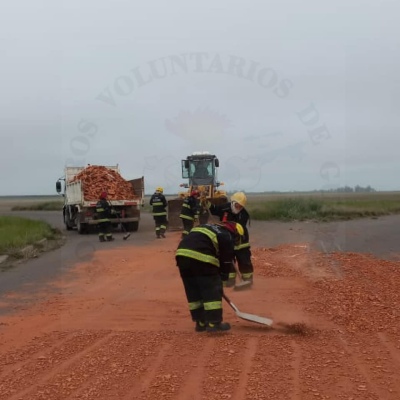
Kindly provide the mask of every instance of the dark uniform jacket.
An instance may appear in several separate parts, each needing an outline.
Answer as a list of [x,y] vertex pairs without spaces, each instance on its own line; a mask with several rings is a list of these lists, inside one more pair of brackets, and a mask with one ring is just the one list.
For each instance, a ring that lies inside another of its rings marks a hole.
[[188,197],[183,200],[183,202],[180,217],[181,218],[193,221],[196,218],[198,218],[199,212],[199,203],[195,197],[191,196]]
[[212,204],[210,205],[209,209],[212,215],[219,216],[221,221],[223,220],[225,213],[228,221],[232,221],[238,223],[242,226],[244,230],[244,234],[241,240],[241,244],[238,248],[249,247],[249,235],[247,227],[248,222],[250,218],[248,213],[244,207],[238,214],[234,214],[231,209],[231,202],[229,202],[219,206]]
[[97,220],[99,222],[108,222],[111,216],[111,207],[109,203],[106,199],[101,199],[97,202],[96,206]]
[[161,193],[155,193],[151,196],[150,200],[150,204],[153,208],[152,213],[153,216],[165,216],[167,215],[166,211],[167,203],[165,196]]
[[178,246],[176,253],[177,257],[181,256],[195,259],[203,262],[208,263],[220,268],[221,275],[225,274],[228,275],[230,269],[235,255],[234,252],[234,239],[231,233],[224,228],[213,224],[204,224],[192,229],[189,234],[182,239]]

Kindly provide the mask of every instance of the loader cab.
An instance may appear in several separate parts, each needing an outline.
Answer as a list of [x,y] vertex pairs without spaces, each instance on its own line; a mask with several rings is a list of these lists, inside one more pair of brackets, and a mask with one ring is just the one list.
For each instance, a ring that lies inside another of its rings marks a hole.
[[218,159],[214,156],[204,157],[195,156],[191,156],[186,159],[182,161],[182,178],[189,180],[189,186],[208,185],[215,185],[216,169],[219,165]]

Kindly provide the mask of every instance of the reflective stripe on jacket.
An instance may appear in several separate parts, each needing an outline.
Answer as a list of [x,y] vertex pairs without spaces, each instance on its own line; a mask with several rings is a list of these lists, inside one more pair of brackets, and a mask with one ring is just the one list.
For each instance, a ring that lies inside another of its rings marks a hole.
[[154,193],[151,197],[150,201],[150,205],[153,207],[152,211],[152,215],[155,216],[166,216],[167,214],[166,210],[167,204],[167,203],[166,199],[164,195],[160,193]]
[[106,222],[110,221],[111,207],[109,203],[104,199],[102,199],[97,202],[96,207],[97,218],[97,222]]
[[189,234],[184,237],[179,244],[176,252],[176,256],[181,256],[195,259],[219,267],[223,264],[232,262],[234,255],[234,245],[232,236],[226,229],[217,225],[209,224],[204,224],[192,229]]
[[195,197],[190,196],[186,198],[183,201],[180,217],[181,218],[193,221],[196,217],[198,219],[199,211],[198,203]]

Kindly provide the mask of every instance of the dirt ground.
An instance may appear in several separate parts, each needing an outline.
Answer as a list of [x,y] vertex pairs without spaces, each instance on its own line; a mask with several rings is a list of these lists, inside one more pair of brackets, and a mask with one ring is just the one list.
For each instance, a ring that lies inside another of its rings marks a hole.
[[[294,243],[268,248],[252,247],[256,283],[251,290],[239,292],[227,288],[226,293],[241,311],[274,319],[272,328],[239,319],[231,308],[224,304],[224,319],[232,324],[232,331],[222,334],[196,333],[190,319],[182,285],[174,260],[174,251],[179,241],[180,232],[171,232],[166,239],[152,241],[142,246],[123,247],[96,252],[93,259],[77,264],[69,273],[53,284],[58,290],[57,294],[50,288],[34,306],[15,306],[15,312],[0,318],[0,400],[39,400],[74,399],[119,400],[172,399],[176,400],[257,399],[296,400],[314,399],[377,400],[398,400],[400,396],[400,288],[399,262],[376,259],[372,256],[353,253],[321,253],[314,250],[309,243]],[[4,302],[10,301],[21,294],[9,293]]]

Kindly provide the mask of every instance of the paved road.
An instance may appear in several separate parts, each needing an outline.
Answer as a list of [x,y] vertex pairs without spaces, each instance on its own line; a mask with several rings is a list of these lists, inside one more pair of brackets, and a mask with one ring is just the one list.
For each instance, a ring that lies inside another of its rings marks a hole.
[[66,237],[66,243],[60,248],[43,254],[38,258],[19,264],[14,268],[9,269],[0,273],[0,296],[11,291],[17,292],[24,291],[24,298],[20,301],[30,301],[32,295],[39,289],[61,276],[65,279],[71,266],[77,262],[90,259],[94,252],[100,249],[122,246],[142,246],[154,240],[154,225],[151,215],[143,213],[138,232],[132,233],[130,237],[125,241],[122,239],[125,232],[115,232],[116,241],[108,243],[99,243],[96,234],[80,235],[75,231],[66,231],[64,227],[60,213],[56,211],[44,212],[22,212],[13,212],[1,213],[0,215],[11,215],[43,220],[60,229]]
[[[344,222],[324,223],[302,222],[271,222],[251,221],[250,231],[252,247],[275,247],[281,244],[310,242],[315,249],[328,252],[334,251],[349,252],[370,253],[384,259],[400,260],[400,215],[372,219],[361,219]],[[143,212],[138,231],[133,233],[127,241],[122,240],[124,233],[120,232],[115,233],[116,241],[109,243],[99,243],[95,234],[80,235],[75,231],[66,231],[62,222],[62,218],[59,212],[13,212],[9,214],[44,220],[63,231],[66,237],[66,244],[60,248],[42,255],[38,258],[21,264],[0,274],[0,296],[6,292],[23,290],[27,293],[34,291],[37,285],[33,285],[34,282],[44,285],[62,275],[65,280],[70,266],[80,261],[89,259],[96,250],[121,246],[142,246],[154,241],[154,223],[151,215]]]
[[306,222],[290,222],[286,223],[278,222],[269,222],[251,221],[252,229],[258,233],[265,232],[262,234],[252,235],[252,245],[258,247],[263,246],[274,247],[280,244],[305,242],[311,243],[314,248],[320,251],[329,252],[337,251],[344,252],[367,253],[372,254],[383,259],[400,260],[400,215],[393,215],[376,218],[368,218],[346,221],[324,223]]

